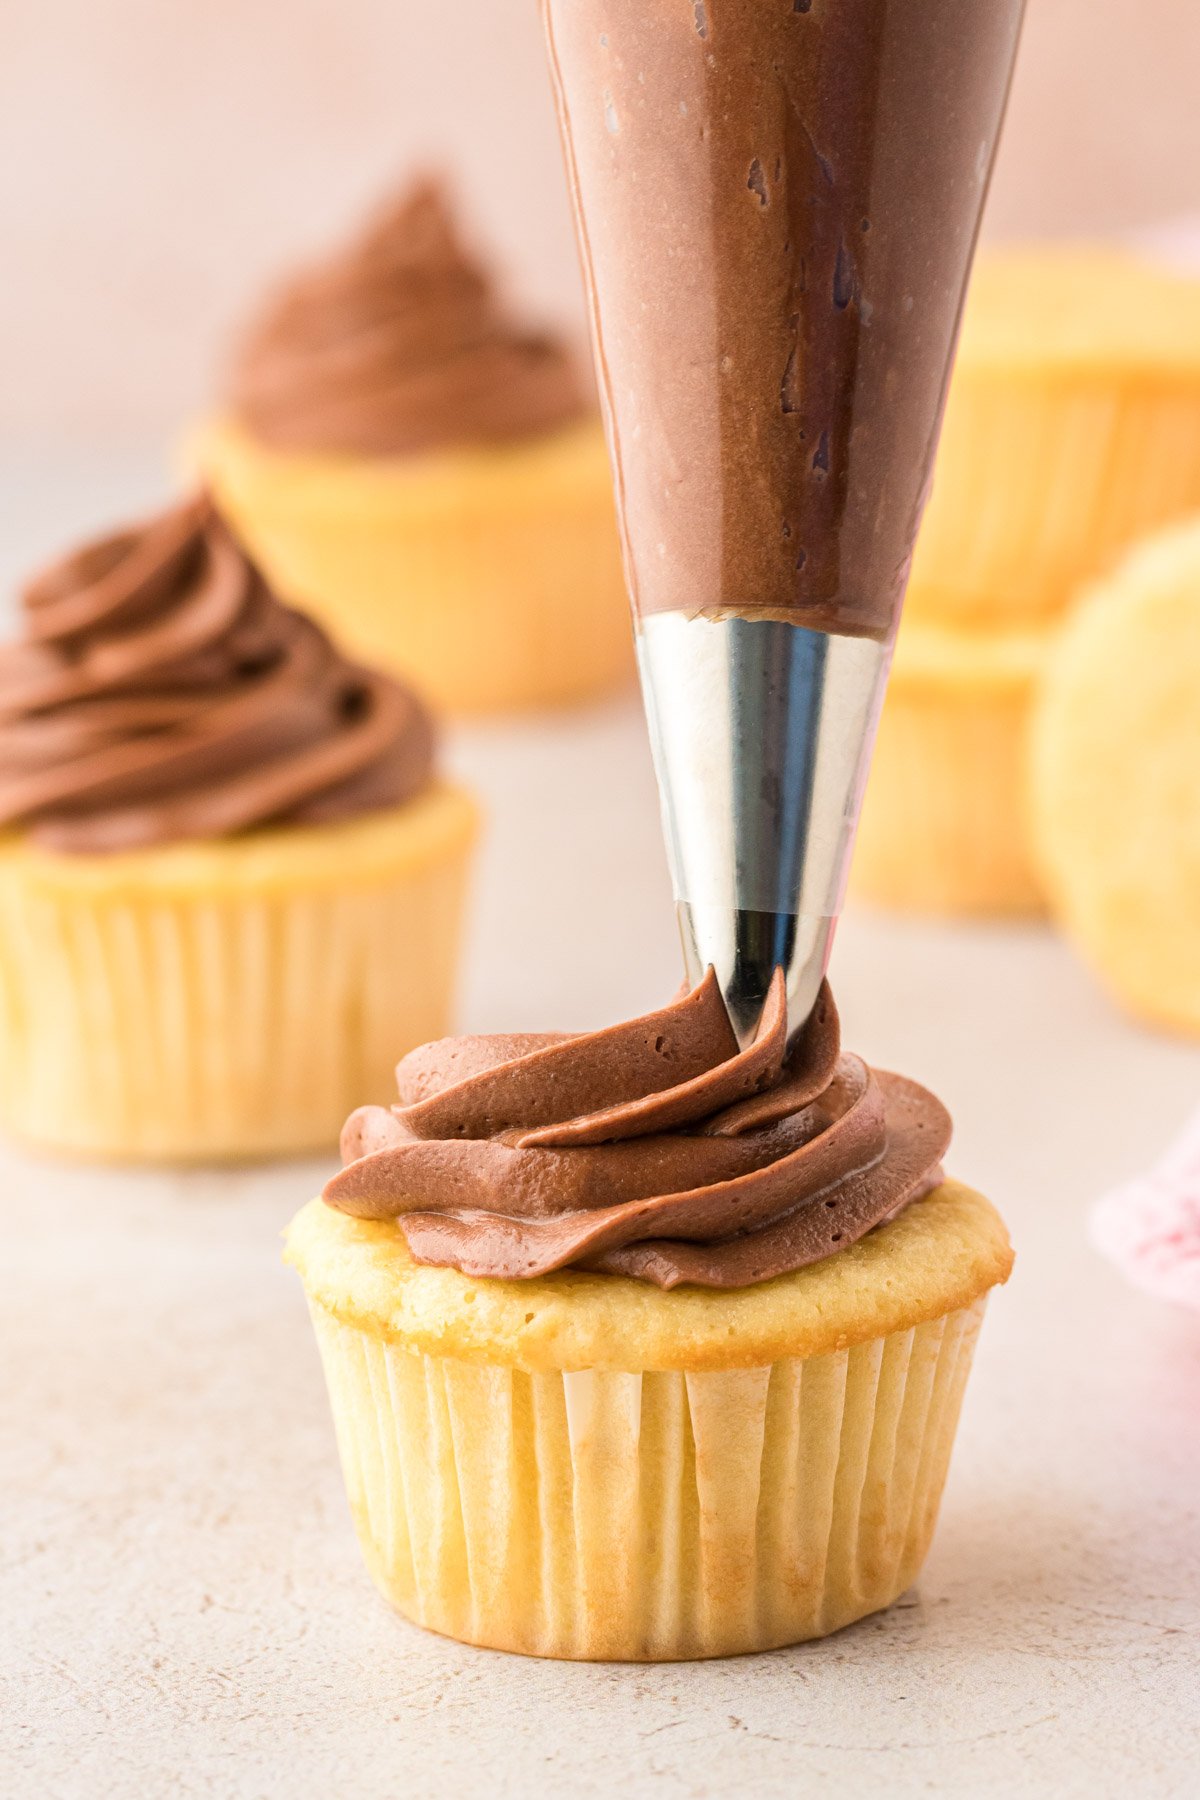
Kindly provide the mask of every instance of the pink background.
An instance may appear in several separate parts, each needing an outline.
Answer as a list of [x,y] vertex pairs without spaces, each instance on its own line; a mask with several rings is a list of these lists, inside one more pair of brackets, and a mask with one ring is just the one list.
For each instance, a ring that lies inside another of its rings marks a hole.
[[[57,0],[0,0],[0,439],[144,437],[167,430],[208,393],[226,334],[266,277],[301,251],[335,237],[418,159],[442,161],[457,171],[475,223],[500,250],[517,286],[550,314],[579,323],[578,280],[534,0]],[[1200,6],[1179,0],[1033,0],[988,226],[993,236],[1099,232],[1200,209]]]

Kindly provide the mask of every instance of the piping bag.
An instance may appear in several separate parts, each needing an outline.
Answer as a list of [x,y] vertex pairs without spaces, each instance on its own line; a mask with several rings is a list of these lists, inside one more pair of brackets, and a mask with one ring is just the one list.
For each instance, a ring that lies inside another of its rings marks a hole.
[[790,1034],[808,1018],[828,963],[917,528],[926,499],[965,290],[1016,50],[1023,0],[541,0],[589,300],[594,351],[611,453],[640,672],[689,983],[714,966],[739,1043],[752,1040],[775,968],[785,970]]

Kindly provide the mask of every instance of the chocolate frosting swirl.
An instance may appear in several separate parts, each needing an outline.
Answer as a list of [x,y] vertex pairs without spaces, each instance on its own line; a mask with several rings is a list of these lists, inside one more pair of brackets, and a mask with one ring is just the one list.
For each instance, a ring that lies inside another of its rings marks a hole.
[[314,622],[280,603],[204,498],[198,496],[143,524],[90,543],[37,576],[24,590],[25,636],[0,650],[0,824],[25,824],[35,839],[58,850],[114,851],[180,839],[221,836],[268,823],[326,822],[405,802],[429,782],[433,751],[432,723],[419,700],[391,679],[346,661]]
[[519,327],[501,305],[486,273],[460,241],[441,186],[427,179],[415,185],[344,252],[298,277],[279,294],[247,337],[233,369],[231,400],[237,416],[266,444],[284,449],[358,453],[373,456],[401,455],[453,445],[503,442],[567,425],[589,410],[574,359],[555,337]]
[[454,1266],[469,1275],[530,1279],[568,1266],[630,1276],[667,1288],[684,1282],[712,1288],[743,1287],[827,1258],[938,1184],[951,1120],[934,1096],[905,1078],[871,1070],[858,1057],[841,1054],[838,1016],[827,984],[791,1056],[787,1055],[783,976],[777,973],[755,1042],[739,1050],[712,970],[698,987],[658,1012],[594,1034],[472,1037],[442,1040],[412,1052],[398,1065],[399,1106],[362,1108],[348,1119],[341,1142],[346,1166],[323,1190],[328,1204],[363,1219],[396,1219],[416,1262]]

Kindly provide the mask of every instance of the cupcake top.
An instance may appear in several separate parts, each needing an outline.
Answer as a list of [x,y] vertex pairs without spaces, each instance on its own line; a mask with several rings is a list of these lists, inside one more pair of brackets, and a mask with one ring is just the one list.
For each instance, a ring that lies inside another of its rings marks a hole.
[[565,426],[589,411],[584,384],[568,349],[553,336],[519,325],[500,302],[488,274],[461,242],[443,190],[434,180],[421,180],[381,215],[355,243],[297,277],[276,296],[248,334],[234,364],[230,398],[235,415],[263,442],[280,449],[382,456],[404,455],[451,446],[501,443]]
[[979,256],[966,303],[957,363],[958,369],[1055,371],[1082,374],[1119,369],[1156,373],[1200,372],[1200,280],[1116,246],[1068,244],[987,251]]
[[0,650],[0,824],[22,824],[38,842],[65,852],[117,851],[185,839],[221,836],[268,824],[327,822],[402,803],[430,781],[433,751],[432,721],[417,697],[390,678],[347,661],[314,622],[278,601],[205,498],[200,495],[148,521],[90,543],[39,574],[23,589],[23,637]]
[[938,1184],[951,1121],[940,1103],[922,1087],[841,1053],[838,1016],[827,985],[789,1057],[783,979],[777,974],[755,1042],[739,1050],[712,971],[694,991],[635,1021],[592,1034],[473,1037],[443,1040],[413,1051],[398,1066],[399,1106],[362,1108],[348,1120],[341,1143],[346,1166],[323,1190],[327,1204],[363,1220],[395,1219],[416,1262],[458,1268],[463,1274],[522,1280],[570,1267],[633,1277],[660,1287],[744,1288],[842,1251]]

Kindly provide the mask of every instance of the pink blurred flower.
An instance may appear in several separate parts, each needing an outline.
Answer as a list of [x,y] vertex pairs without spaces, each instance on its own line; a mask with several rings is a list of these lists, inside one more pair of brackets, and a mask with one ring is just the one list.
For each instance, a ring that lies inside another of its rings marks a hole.
[[1090,1224],[1090,1241],[1134,1284],[1159,1297],[1200,1310],[1200,1112],[1151,1170],[1104,1196],[1093,1208]]

